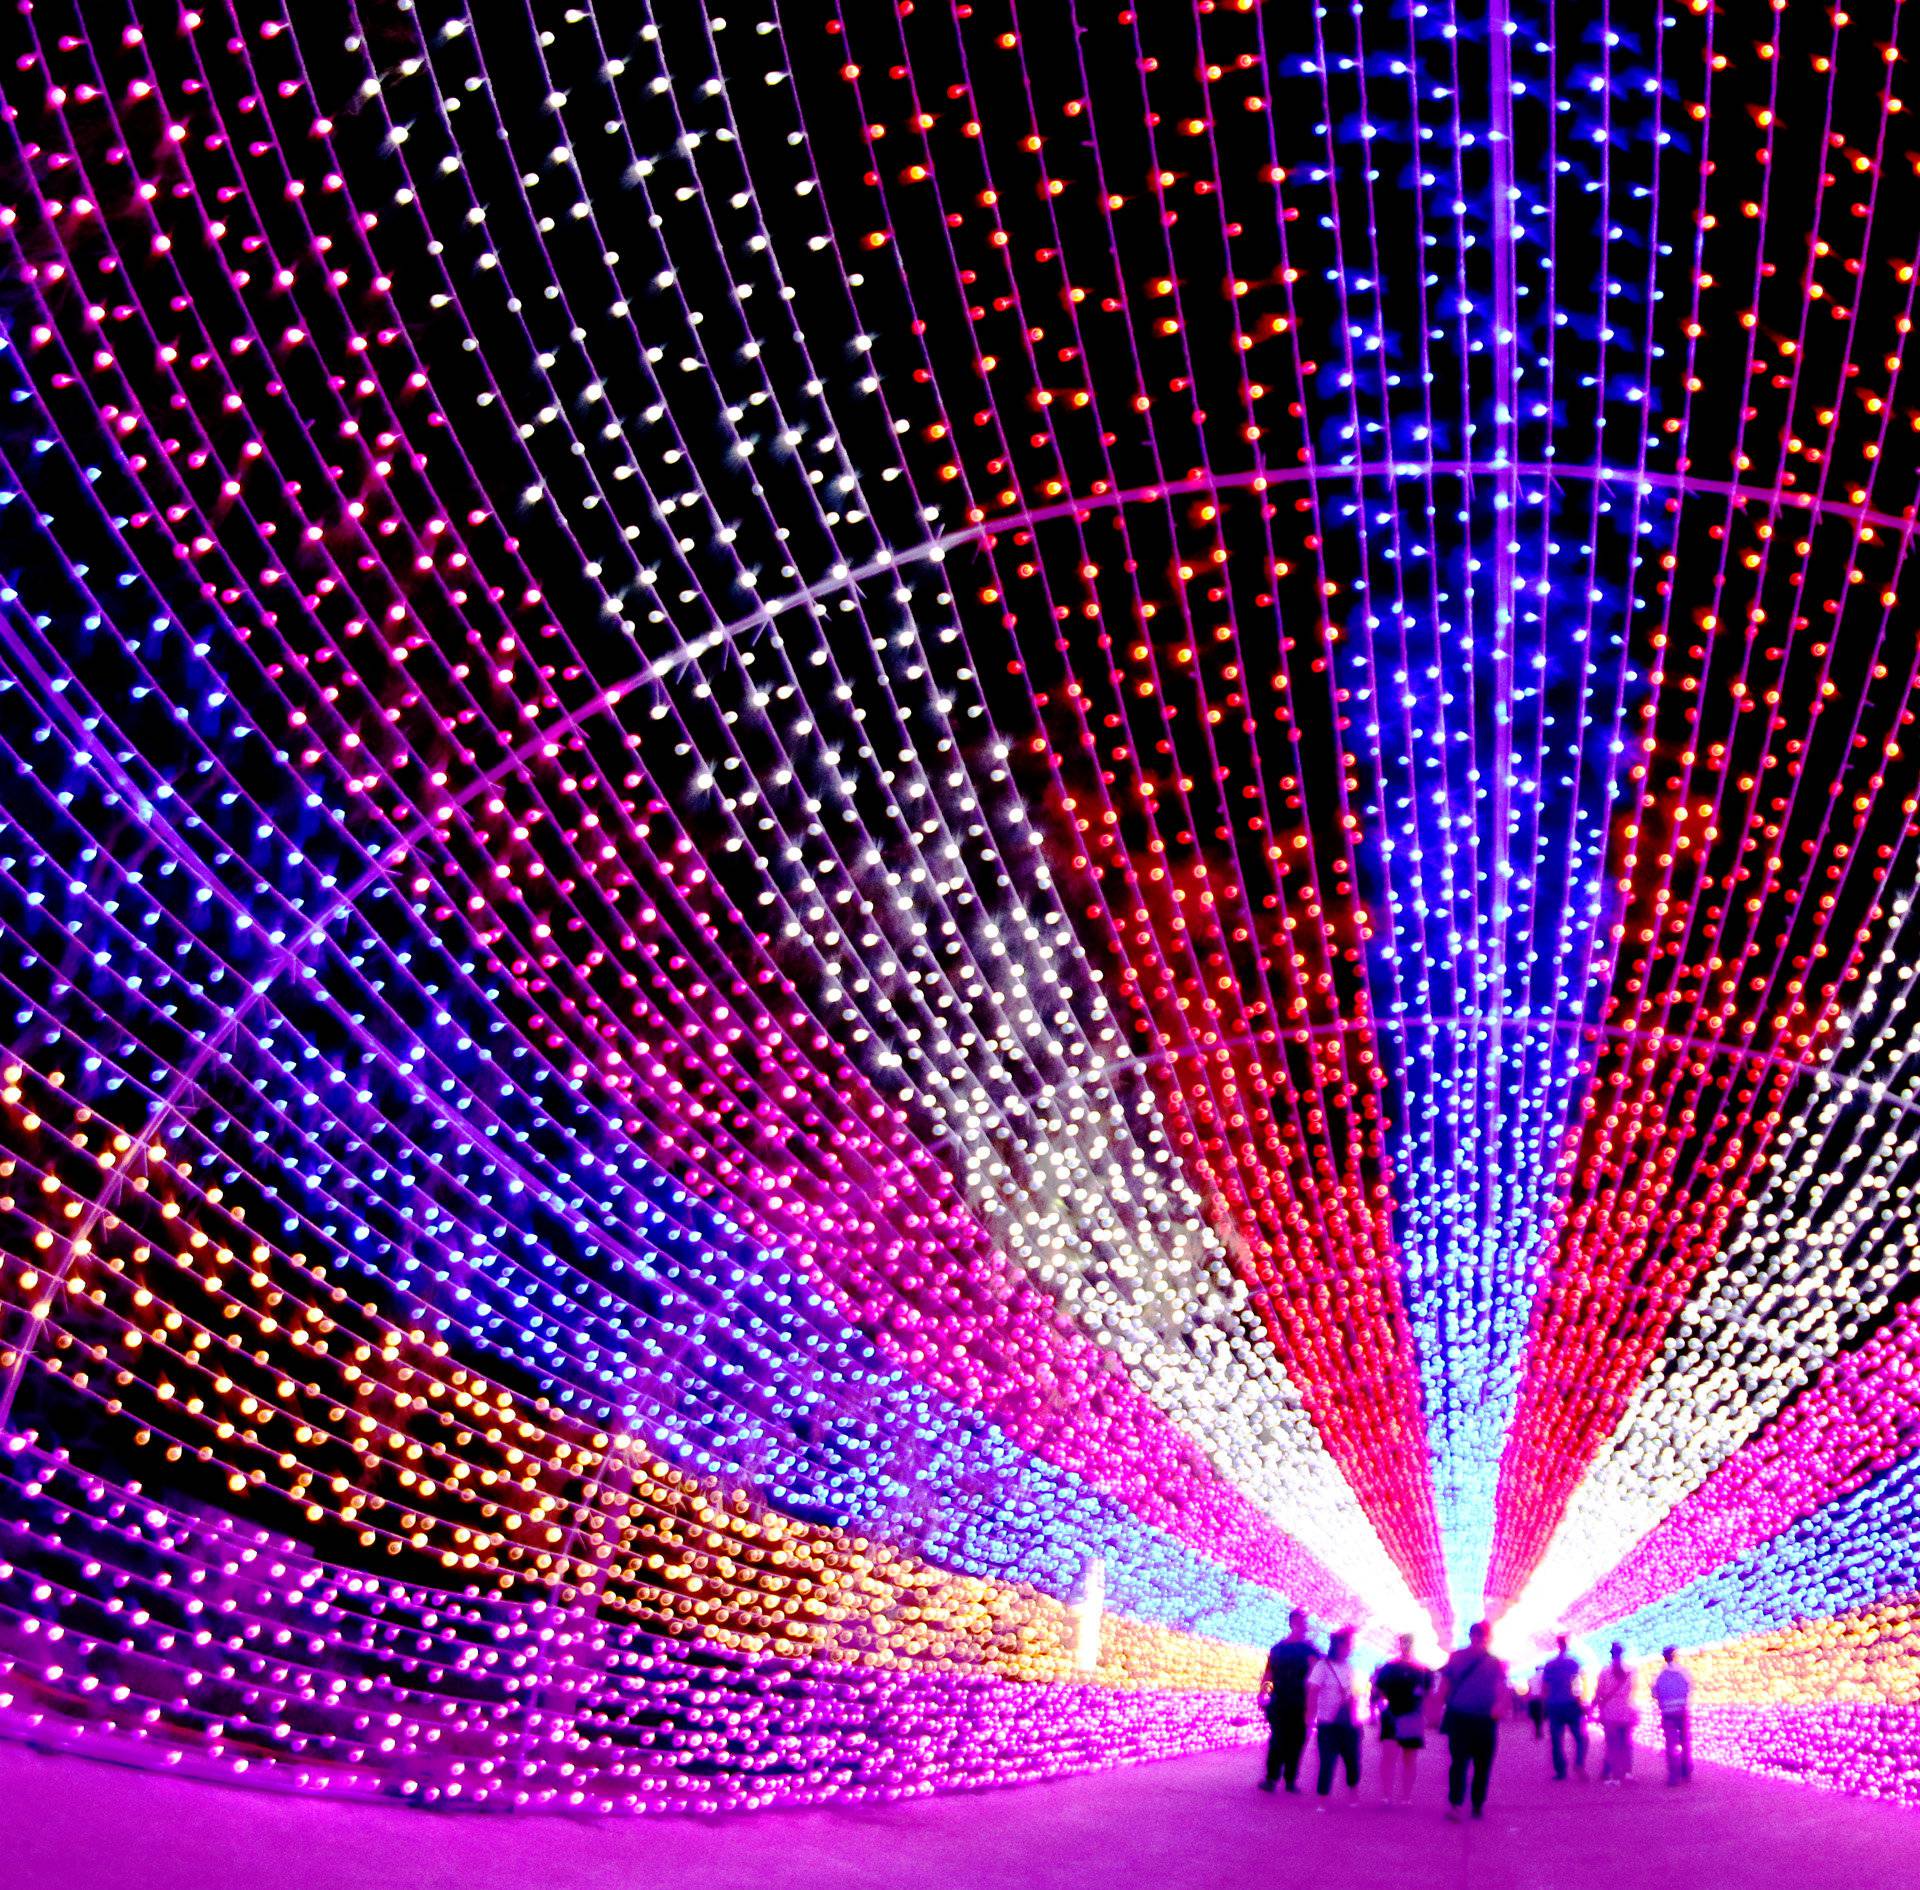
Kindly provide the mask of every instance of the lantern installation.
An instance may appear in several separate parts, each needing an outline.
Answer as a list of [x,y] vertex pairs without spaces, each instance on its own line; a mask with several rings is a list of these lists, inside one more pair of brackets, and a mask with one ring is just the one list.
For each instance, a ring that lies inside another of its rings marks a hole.
[[1440,1642],[1486,1612],[1515,1656],[1555,1630],[1693,1650],[1701,1754],[1907,1802],[1920,1797],[1915,1251],[1920,637],[1904,583],[1920,467],[1911,337],[1920,228],[1906,10],[1707,3],[1116,6],[1071,0],[585,5],[378,0],[97,9],[32,0],[5,27],[0,243],[0,1732],[219,1778],[420,1803],[634,1812],[890,1797],[1232,1744],[1287,1611]]

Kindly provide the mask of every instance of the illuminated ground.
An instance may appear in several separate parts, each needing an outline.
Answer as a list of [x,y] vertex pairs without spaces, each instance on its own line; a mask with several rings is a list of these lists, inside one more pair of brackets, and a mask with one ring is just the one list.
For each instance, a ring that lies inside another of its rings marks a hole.
[[1436,1890],[1620,1890],[1661,1886],[1860,1890],[1920,1881],[1920,1816],[1704,1766],[1690,1792],[1664,1790],[1649,1754],[1636,1756],[1644,1774],[1628,1789],[1550,1785],[1542,1746],[1510,1738],[1500,1756],[1486,1823],[1453,1829],[1440,1816],[1440,1772],[1431,1762],[1410,1809],[1383,1812],[1366,1777],[1355,1809],[1316,1817],[1310,1799],[1263,1798],[1249,1787],[1249,1755],[1237,1750],[996,1792],[948,1796],[883,1809],[755,1814],[704,1821],[444,1816],[225,1788],[0,1746],[0,1854],[10,1857],[12,1889],[241,1890],[268,1874],[307,1890],[651,1890],[652,1886],[819,1890],[919,1883],[959,1890],[1134,1890],[1286,1882],[1322,1889],[1403,1883]]

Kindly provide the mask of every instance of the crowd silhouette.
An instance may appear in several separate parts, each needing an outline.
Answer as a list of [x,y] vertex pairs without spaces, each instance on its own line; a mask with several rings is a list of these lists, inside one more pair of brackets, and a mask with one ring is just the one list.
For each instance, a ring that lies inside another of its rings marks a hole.
[[[1517,1685],[1506,1662],[1492,1651],[1489,1623],[1474,1623],[1467,1640],[1436,1672],[1415,1659],[1413,1635],[1400,1635],[1394,1655],[1373,1669],[1363,1703],[1352,1660],[1355,1629],[1340,1627],[1321,1649],[1304,1610],[1294,1610],[1287,1635],[1270,1649],[1257,1696],[1269,1728],[1262,1791],[1299,1793],[1302,1761],[1311,1735],[1317,1760],[1313,1789],[1316,1810],[1335,1804],[1335,1778],[1344,1775],[1349,1801],[1360,1791],[1366,1727],[1375,1727],[1381,1803],[1389,1807],[1408,1805],[1427,1735],[1435,1732],[1447,1746],[1446,1817],[1454,1822],[1483,1817],[1503,1724],[1530,1725],[1533,1743],[1546,1743],[1554,1782],[1588,1783],[1589,1725],[1600,1729],[1601,1784],[1623,1786],[1632,1782],[1640,1680],[1618,1642],[1590,1684],[1567,1636],[1558,1637],[1555,1652]],[[1647,1690],[1659,1720],[1668,1787],[1691,1784],[1691,1679],[1670,1645]]]

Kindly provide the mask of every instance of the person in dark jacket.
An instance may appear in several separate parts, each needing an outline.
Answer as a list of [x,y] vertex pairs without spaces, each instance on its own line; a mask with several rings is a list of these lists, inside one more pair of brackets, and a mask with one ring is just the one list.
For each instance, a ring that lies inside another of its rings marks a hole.
[[1471,1627],[1468,1646],[1451,1654],[1440,1676],[1443,1707],[1442,1729],[1450,1745],[1447,1820],[1460,1823],[1471,1772],[1471,1808],[1474,1819],[1482,1817],[1497,1740],[1497,1725],[1508,1704],[1508,1686],[1505,1666],[1489,1650],[1490,1628],[1485,1621]]
[[1294,1609],[1289,1616],[1289,1635],[1271,1648],[1258,1693],[1258,1703],[1268,1719],[1270,1731],[1262,1790],[1272,1793],[1283,1778],[1288,1793],[1296,1792],[1299,1766],[1306,1739],[1307,1686],[1309,1677],[1322,1655],[1308,1635],[1308,1618],[1305,1610]]
[[1587,1778],[1586,1706],[1581,1693],[1581,1663],[1570,1654],[1568,1636],[1558,1636],[1556,1655],[1541,1668],[1540,1681],[1551,1739],[1552,1772],[1556,1781],[1563,1781],[1569,1776],[1564,1742],[1572,1739],[1574,1774],[1583,1783]]

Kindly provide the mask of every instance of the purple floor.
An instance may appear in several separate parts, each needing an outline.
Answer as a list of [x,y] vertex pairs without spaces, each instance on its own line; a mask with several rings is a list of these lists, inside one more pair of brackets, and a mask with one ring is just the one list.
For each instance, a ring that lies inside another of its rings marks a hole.
[[1433,1753],[1411,1807],[1383,1811],[1368,1778],[1352,1807],[1317,1816],[1311,1799],[1265,1798],[1252,1789],[1253,1757],[1242,1750],[991,1793],[943,1797],[879,1809],[637,1821],[438,1814],[370,1805],[305,1801],[0,1746],[0,1884],[22,1890],[252,1890],[281,1883],[305,1890],[742,1890],[920,1884],[947,1890],[1170,1890],[1231,1885],[1461,1890],[1872,1890],[1920,1884],[1920,1816],[1738,1773],[1705,1769],[1689,1791],[1667,1791],[1652,1768],[1628,1788],[1549,1784],[1543,1747],[1512,1737],[1501,1754],[1486,1822],[1455,1829],[1443,1821]]

